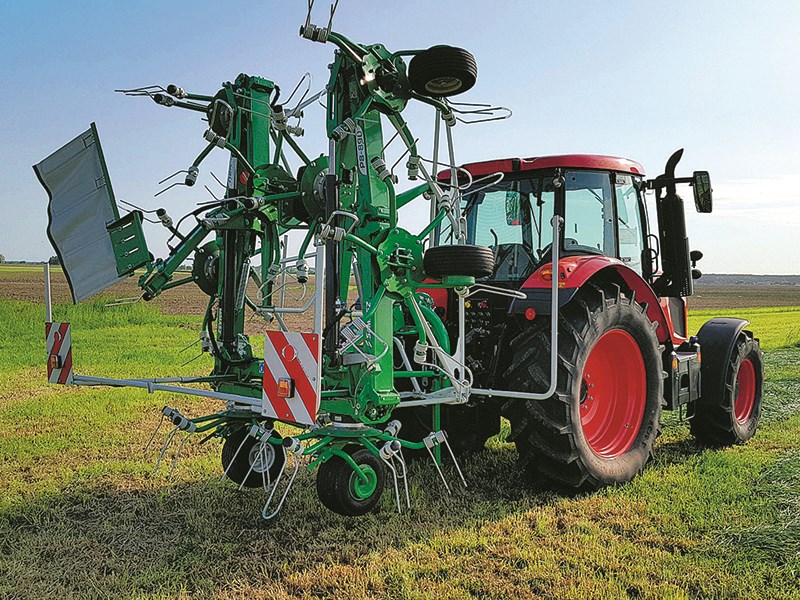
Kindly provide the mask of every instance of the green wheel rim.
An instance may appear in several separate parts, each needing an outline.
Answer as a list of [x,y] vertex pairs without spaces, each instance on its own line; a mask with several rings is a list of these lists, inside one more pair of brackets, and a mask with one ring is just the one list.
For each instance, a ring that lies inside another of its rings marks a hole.
[[355,472],[352,473],[350,480],[350,491],[353,497],[359,500],[365,500],[369,498],[375,493],[377,486],[377,475],[374,469],[368,465],[358,465],[366,477],[366,482]]

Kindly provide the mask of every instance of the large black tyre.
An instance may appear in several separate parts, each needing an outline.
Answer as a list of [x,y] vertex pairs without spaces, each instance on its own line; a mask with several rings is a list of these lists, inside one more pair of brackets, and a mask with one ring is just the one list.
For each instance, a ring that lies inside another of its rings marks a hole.
[[423,262],[424,271],[428,276],[438,279],[447,276],[469,276],[477,278],[490,276],[494,272],[495,256],[491,249],[483,246],[463,244],[461,245],[451,245],[435,246],[427,249],[424,255]]
[[372,511],[379,501],[385,487],[386,471],[383,462],[364,447],[350,444],[344,448],[358,466],[365,470],[370,478],[374,477],[374,487],[361,488],[361,481],[348,463],[341,457],[334,455],[318,466],[316,483],[317,493],[322,504],[335,513],[346,516],[360,516]]
[[473,55],[465,49],[438,44],[414,56],[409,63],[408,72],[409,83],[413,91],[425,96],[445,97],[459,94],[465,92],[474,86],[477,78],[477,66]]
[[[746,441],[754,435],[760,418],[763,393],[763,355],[758,341],[748,331],[740,331],[728,356],[714,362],[711,357],[703,361],[701,369],[701,397],[695,403],[694,414],[690,420],[690,431],[700,443],[714,446],[738,444]],[[701,340],[701,350],[706,357]]]
[[[516,443],[521,465],[532,475],[539,475],[559,486],[571,489],[591,491],[612,484],[628,482],[641,472],[652,454],[654,443],[660,432],[660,417],[664,403],[661,355],[654,329],[644,307],[621,292],[617,285],[609,284],[602,287],[586,286],[560,313],[557,391],[547,400],[508,400],[502,409],[511,422],[510,440]],[[505,377],[511,390],[544,393],[549,382],[550,320],[545,317],[537,319],[511,342],[513,358]]]
[[[227,435],[223,444],[221,458],[223,470],[227,473],[227,477],[237,484],[250,488],[262,487],[265,481],[274,482],[284,467],[286,459],[285,451],[283,446],[266,443],[262,450],[266,453],[266,465],[259,455],[258,441],[248,434],[248,427],[241,427]],[[265,478],[268,471],[269,479]]]

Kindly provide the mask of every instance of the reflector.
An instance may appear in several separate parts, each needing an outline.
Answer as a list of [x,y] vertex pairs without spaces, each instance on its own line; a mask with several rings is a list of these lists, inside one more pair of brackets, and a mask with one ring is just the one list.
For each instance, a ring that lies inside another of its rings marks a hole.
[[120,218],[103,157],[95,124],[91,123],[90,128],[33,167],[39,180],[49,194],[47,233],[64,270],[75,304],[109,287],[122,279],[118,274],[112,243],[105,225]]

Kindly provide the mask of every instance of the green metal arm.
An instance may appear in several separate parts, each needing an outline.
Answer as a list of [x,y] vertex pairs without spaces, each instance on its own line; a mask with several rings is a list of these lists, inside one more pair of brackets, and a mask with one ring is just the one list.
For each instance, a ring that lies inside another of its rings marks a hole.
[[164,261],[154,263],[149,266],[148,272],[141,276],[139,283],[144,292],[144,299],[149,300],[160,294],[170,282],[174,273],[205,239],[211,231],[203,225],[199,224],[186,236],[186,240],[178,245],[173,253]]

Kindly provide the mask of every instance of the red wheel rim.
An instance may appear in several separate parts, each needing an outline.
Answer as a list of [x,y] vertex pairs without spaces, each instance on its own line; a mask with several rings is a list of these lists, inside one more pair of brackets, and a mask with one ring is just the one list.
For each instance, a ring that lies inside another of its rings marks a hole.
[[740,366],[737,374],[736,385],[736,395],[734,403],[734,412],[737,422],[744,424],[751,416],[755,403],[756,381],[755,369],[752,361],[748,358],[743,361]]
[[588,445],[596,455],[605,458],[615,458],[625,453],[631,446],[639,433],[645,409],[647,393],[645,366],[638,344],[628,332],[621,330],[611,330],[602,335],[591,350],[583,371],[580,401],[581,426]]

